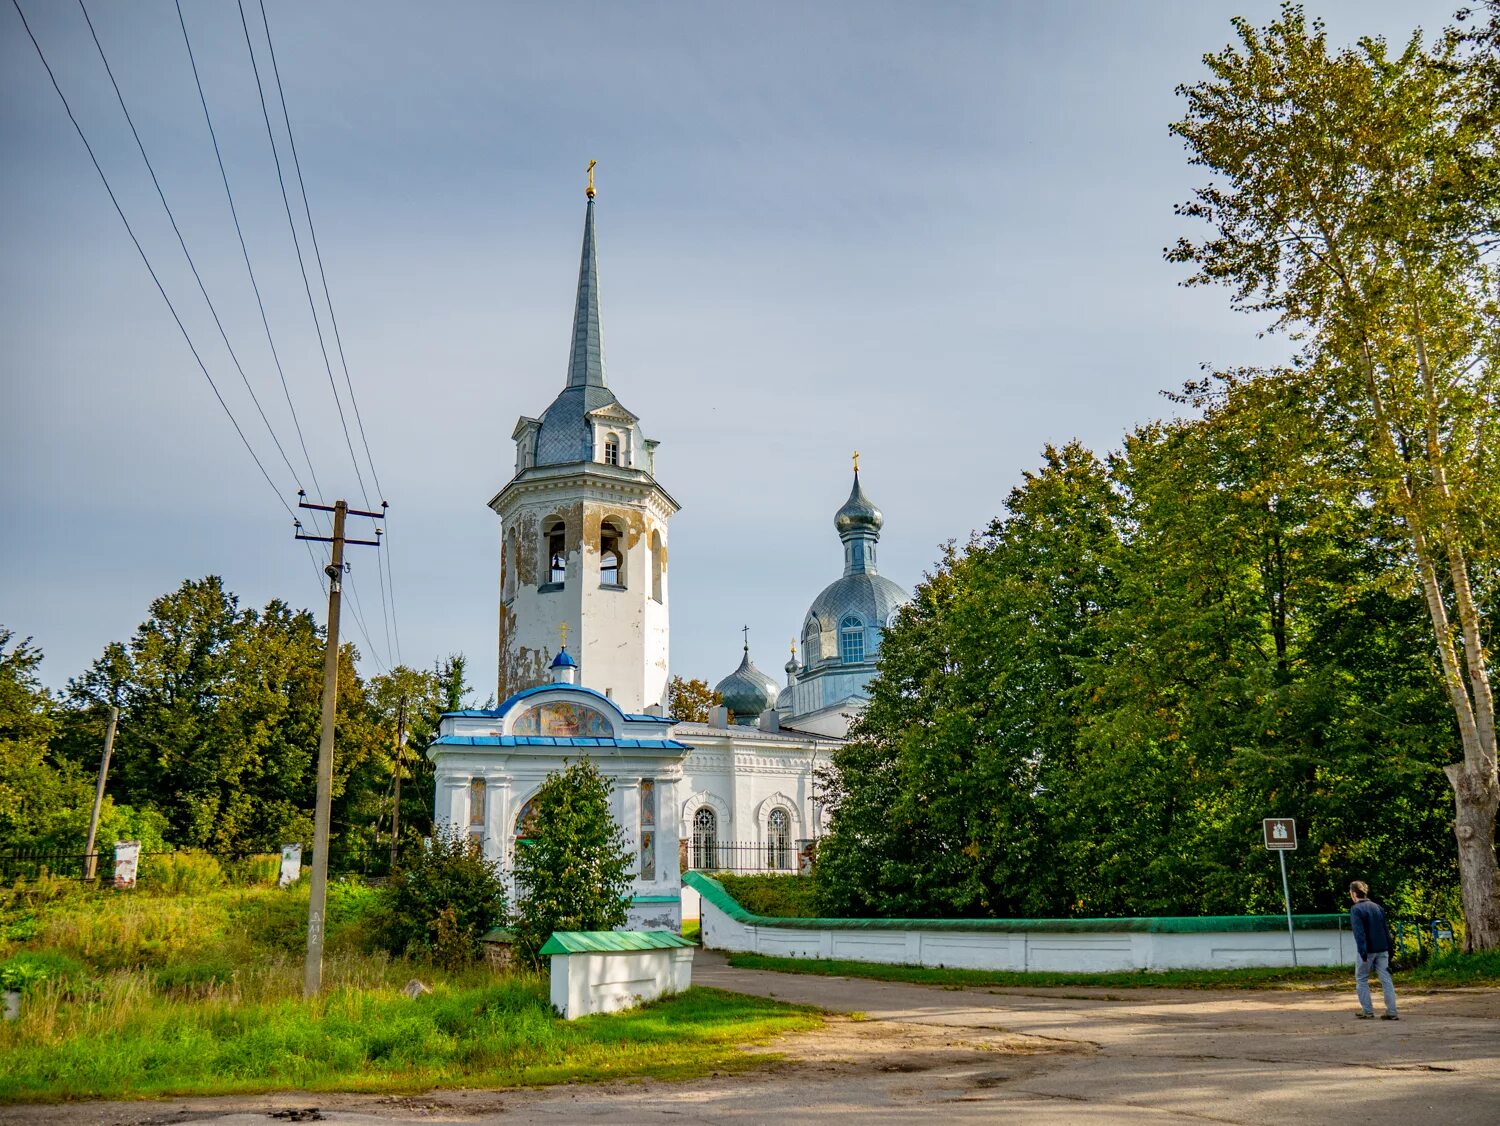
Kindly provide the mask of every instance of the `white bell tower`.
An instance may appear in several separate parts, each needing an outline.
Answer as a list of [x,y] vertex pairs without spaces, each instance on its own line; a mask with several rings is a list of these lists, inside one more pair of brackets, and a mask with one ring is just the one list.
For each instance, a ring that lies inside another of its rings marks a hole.
[[636,416],[621,405],[606,384],[601,335],[591,163],[573,335],[565,387],[540,418],[521,417],[515,426],[516,474],[488,503],[502,521],[497,701],[501,702],[520,690],[549,682],[562,626],[567,625],[580,684],[607,693],[629,714],[666,704],[669,650],[667,547],[669,521],[679,506],[654,479],[655,442],[643,436]]

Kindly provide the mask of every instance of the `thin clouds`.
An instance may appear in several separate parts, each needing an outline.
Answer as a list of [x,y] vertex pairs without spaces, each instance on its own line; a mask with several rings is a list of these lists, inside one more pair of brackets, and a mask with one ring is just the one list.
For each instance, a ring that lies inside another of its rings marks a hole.
[[[269,10],[320,239],[369,438],[400,527],[393,559],[408,661],[465,650],[482,696],[493,678],[498,530],[484,503],[511,473],[514,417],[543,409],[564,376],[586,159],[597,157],[604,334],[611,384],[661,445],[659,475],[685,508],[673,524],[674,671],[715,678],[731,669],[746,615],[769,623],[754,639],[758,663],[774,669],[806,606],[840,565],[830,517],[847,491],[848,451],[861,448],[870,492],[887,514],[882,570],[909,587],[935,556],[938,542],[985,523],[1046,441],[1077,436],[1100,448],[1166,407],[1156,393],[1193,375],[1199,362],[1240,363],[1279,354],[1215,295],[1183,291],[1158,254],[1177,230],[1170,209],[1195,180],[1165,128],[1177,108],[1171,90],[1230,37],[1229,9],[1208,5],[703,5],[275,4]],[[0,620],[45,646],[47,680],[58,685],[139,622],[148,600],[186,577],[217,571],[249,603],[277,596],[319,607],[307,560],[202,386],[13,19],[0,21],[0,314],[6,410],[0,412]],[[170,3],[100,6],[93,16],[208,284],[259,388],[274,380]],[[193,5],[186,11],[269,313],[325,487],[355,490],[303,300],[233,5]],[[192,292],[75,9],[32,3],[34,25],[175,297]],[[1451,5],[1342,2],[1324,7],[1334,37],[1442,26]],[[189,327],[211,346],[212,325],[201,308]],[[1236,9],[1265,20],[1276,6],[1267,0]]]

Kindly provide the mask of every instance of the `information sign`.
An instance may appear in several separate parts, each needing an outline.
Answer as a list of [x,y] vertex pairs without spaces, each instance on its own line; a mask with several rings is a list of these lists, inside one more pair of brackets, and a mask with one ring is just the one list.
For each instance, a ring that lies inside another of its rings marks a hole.
[[1298,849],[1295,820],[1290,818],[1268,818],[1263,820],[1264,848],[1274,851]]

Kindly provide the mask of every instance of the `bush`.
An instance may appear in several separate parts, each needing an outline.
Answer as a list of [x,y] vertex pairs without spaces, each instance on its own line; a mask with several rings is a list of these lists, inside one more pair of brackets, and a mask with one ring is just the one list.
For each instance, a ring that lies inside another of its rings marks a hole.
[[820,913],[817,905],[818,885],[813,877],[788,875],[736,875],[722,874],[715,877],[732,897],[751,913],[782,918],[801,918],[818,917]]
[[587,758],[549,776],[531,800],[533,830],[529,841],[518,845],[515,866],[518,901],[513,927],[517,952],[527,963],[538,965],[540,948],[554,930],[609,930],[623,925],[627,916],[625,897],[631,882],[632,854],[624,848],[623,834],[611,814],[609,799],[613,787]]
[[[498,864],[484,857],[478,841],[461,833],[439,829],[429,843],[413,838],[381,895],[382,903],[378,930],[381,943],[395,955],[413,954],[437,958],[440,952],[443,962],[450,966],[479,958],[481,937],[505,919],[506,894]],[[370,902],[351,902],[349,906],[369,910]]]
[[0,962],[0,988],[26,992],[45,982],[53,981],[64,982],[74,981],[85,976],[86,971],[83,965],[74,959],[53,951],[22,951]]
[[281,857],[279,853],[263,853],[242,857],[231,862],[226,871],[226,875],[230,882],[242,886],[269,886],[277,884],[279,878]]
[[222,888],[225,884],[225,874],[217,859],[203,850],[186,849],[154,857],[147,856],[143,863],[143,886],[152,891],[168,895],[199,895]]

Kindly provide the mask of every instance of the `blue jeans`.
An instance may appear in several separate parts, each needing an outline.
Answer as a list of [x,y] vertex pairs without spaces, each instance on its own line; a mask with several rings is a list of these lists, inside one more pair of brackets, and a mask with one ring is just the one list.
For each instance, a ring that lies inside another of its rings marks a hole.
[[1397,1010],[1395,993],[1389,969],[1390,954],[1387,950],[1356,958],[1356,988],[1357,996],[1363,1012],[1373,1015],[1373,1006],[1369,980],[1372,969],[1376,972],[1381,986],[1386,1013],[1390,1015],[1396,1015]]

